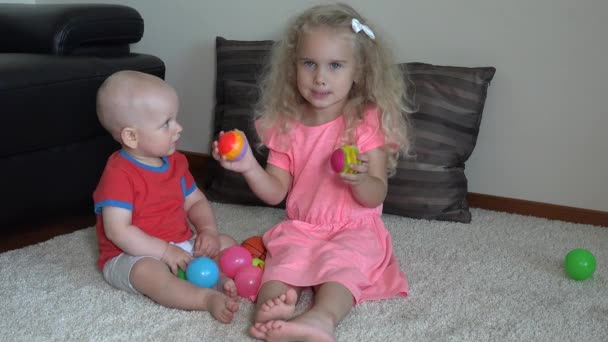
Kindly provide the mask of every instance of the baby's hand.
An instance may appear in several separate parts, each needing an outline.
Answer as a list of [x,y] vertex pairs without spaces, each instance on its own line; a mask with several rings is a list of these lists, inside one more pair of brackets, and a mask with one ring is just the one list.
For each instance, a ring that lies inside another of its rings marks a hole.
[[202,256],[206,256],[212,258],[216,257],[218,255],[220,248],[220,243],[219,234],[215,232],[203,231],[199,233],[195,240],[193,251],[194,257]]
[[[254,157],[248,142],[246,144],[246,150],[245,154],[241,159],[237,161],[233,160],[228,160],[223,156],[220,155],[218,147],[218,142],[217,140],[212,143],[212,155],[215,160],[219,161],[220,165],[224,168],[236,172],[243,173],[248,171],[252,169],[257,161]],[[222,130],[219,135],[220,138],[224,133]],[[247,141],[245,134],[241,132],[245,140]]]
[[168,244],[167,248],[161,257],[161,261],[165,262],[170,268],[172,273],[176,275],[178,274],[178,267],[185,271],[187,266],[192,259],[192,256],[181,248],[172,244]]
[[350,169],[356,171],[356,173],[340,173],[339,176],[344,182],[351,185],[351,186],[355,186],[361,184],[365,182],[369,176],[368,171],[368,166],[369,158],[367,154],[360,154],[356,157],[361,163],[357,165],[353,164],[349,165]]

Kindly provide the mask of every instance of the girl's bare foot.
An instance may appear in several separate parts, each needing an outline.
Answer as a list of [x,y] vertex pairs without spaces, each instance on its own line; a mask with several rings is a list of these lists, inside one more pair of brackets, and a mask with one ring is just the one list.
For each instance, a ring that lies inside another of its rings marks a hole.
[[268,329],[266,326],[267,322],[262,322],[258,323],[255,323],[250,327],[249,332],[252,336],[258,339],[266,340],[267,336],[266,335]]
[[330,320],[323,320],[320,316],[302,315],[291,321],[286,321],[276,320],[263,323],[263,327],[257,329],[264,332],[264,336],[266,340],[271,342],[278,341],[331,342],[335,342],[333,326]]
[[227,277],[221,276],[219,280],[219,284],[218,289],[219,290],[232,299],[236,299],[237,297],[237,291],[235,283],[233,280]]
[[222,293],[214,290],[209,290],[209,292],[206,299],[207,303],[207,309],[214,318],[220,322],[224,323],[228,323],[232,321],[234,317],[234,313],[238,310],[238,303],[234,299],[229,297]]
[[254,321],[256,323],[266,322],[272,320],[288,320],[293,314],[297,300],[297,292],[291,288],[286,291],[286,293],[274,298],[268,300],[260,306],[255,314]]

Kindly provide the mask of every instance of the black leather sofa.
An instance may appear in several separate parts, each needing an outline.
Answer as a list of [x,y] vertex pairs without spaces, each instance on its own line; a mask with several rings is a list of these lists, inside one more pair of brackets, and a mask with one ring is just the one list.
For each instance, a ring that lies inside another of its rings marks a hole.
[[2,120],[0,138],[0,230],[11,229],[11,223],[33,220],[77,210],[93,210],[92,194],[107,158],[118,146],[98,123],[95,110],[95,98],[98,87],[110,74],[123,69],[139,70],[164,78],[165,64],[155,56],[130,52],[130,44],[138,42],[142,38],[145,22],[134,8],[118,5],[84,4],[80,5],[48,4],[0,4],[0,111]]

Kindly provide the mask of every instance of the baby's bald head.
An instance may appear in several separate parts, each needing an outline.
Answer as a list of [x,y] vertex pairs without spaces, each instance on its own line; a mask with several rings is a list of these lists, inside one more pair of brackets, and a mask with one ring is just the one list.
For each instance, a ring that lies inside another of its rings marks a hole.
[[177,96],[175,90],[164,81],[156,76],[136,71],[125,70],[117,72],[113,74],[105,80],[99,89],[97,95],[97,112],[98,118],[103,127],[118,141],[120,141],[120,133],[123,128],[128,127],[137,127],[145,118],[146,111],[157,101],[168,97],[177,102]]

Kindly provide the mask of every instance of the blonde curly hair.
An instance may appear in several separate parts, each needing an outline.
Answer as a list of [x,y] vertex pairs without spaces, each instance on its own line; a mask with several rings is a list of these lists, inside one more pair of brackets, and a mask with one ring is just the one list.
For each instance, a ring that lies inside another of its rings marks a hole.
[[349,94],[344,112],[345,128],[342,143],[353,143],[355,129],[362,119],[365,108],[372,104],[377,107],[381,116],[380,121],[386,142],[385,149],[388,153],[388,163],[387,168],[390,176],[394,173],[400,152],[407,154],[410,140],[407,113],[411,112],[408,99],[403,74],[399,68],[393,61],[390,53],[380,37],[372,39],[362,32],[357,34],[351,28],[352,19],[357,19],[374,30],[357,11],[348,5],[340,4],[315,6],[305,11],[290,22],[284,35],[274,46],[263,76],[260,80],[261,96],[256,106],[256,117],[258,121],[258,132],[264,142],[264,135],[270,127],[276,127],[280,133],[288,133],[297,117],[297,107],[306,100],[300,95],[297,86],[296,73],[297,51],[300,38],[307,30],[324,26],[350,32],[354,44],[355,58],[358,64],[357,77]]

